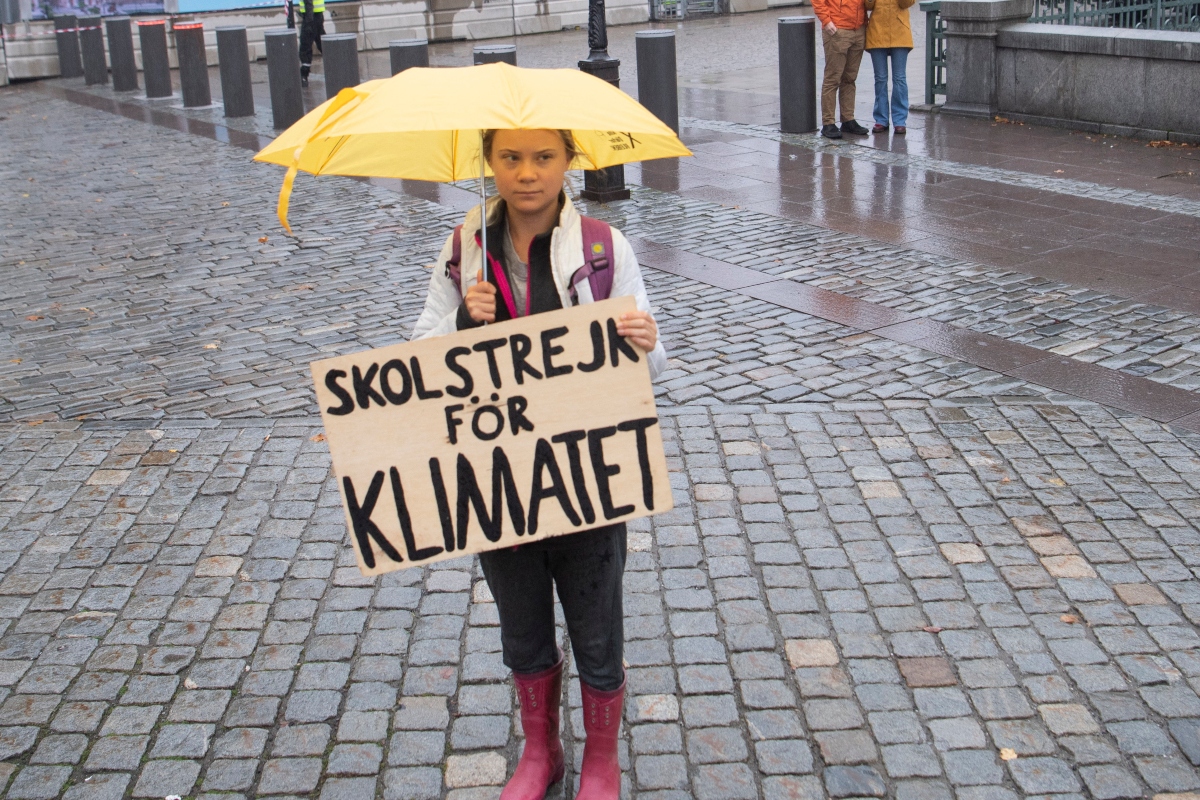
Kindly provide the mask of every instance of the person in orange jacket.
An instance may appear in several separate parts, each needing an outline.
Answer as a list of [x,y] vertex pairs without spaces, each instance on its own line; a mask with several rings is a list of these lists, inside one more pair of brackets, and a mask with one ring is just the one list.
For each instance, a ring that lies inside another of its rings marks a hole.
[[[867,136],[868,130],[854,119],[855,85],[865,46],[865,32],[867,20],[865,0],[812,0],[813,9],[822,26],[825,66],[821,100],[822,110],[822,122],[821,135],[831,139],[841,139],[844,133]],[[837,106],[840,101],[841,128],[837,124]]]

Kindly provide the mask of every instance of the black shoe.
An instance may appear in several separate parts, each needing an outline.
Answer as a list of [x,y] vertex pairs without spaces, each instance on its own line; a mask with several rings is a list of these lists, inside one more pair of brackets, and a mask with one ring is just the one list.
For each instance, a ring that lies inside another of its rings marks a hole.
[[864,136],[869,135],[869,131],[855,120],[851,120],[842,123],[841,128],[841,133]]
[[821,136],[831,139],[841,139],[844,137],[836,124],[827,124],[822,126],[821,132]]
[[309,84],[308,77],[309,76],[303,75],[301,77],[302,88],[307,88]]

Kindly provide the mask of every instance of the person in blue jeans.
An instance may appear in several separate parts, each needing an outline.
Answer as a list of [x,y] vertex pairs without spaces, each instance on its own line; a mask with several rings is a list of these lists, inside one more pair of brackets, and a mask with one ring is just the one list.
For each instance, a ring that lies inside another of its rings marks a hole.
[[[872,134],[887,133],[890,124],[897,135],[905,135],[909,106],[908,87],[906,73],[907,56],[914,46],[908,12],[916,0],[865,0],[870,14],[867,25],[865,48],[871,57],[874,74],[875,97],[873,112],[874,122]],[[890,100],[888,90],[889,60],[891,65],[891,86]]]

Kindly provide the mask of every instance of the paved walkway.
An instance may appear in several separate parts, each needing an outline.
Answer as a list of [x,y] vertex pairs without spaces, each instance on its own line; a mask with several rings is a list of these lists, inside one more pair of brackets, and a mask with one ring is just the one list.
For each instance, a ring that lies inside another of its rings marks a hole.
[[[626,597],[629,692],[622,749],[629,798],[1137,798],[1200,791],[1199,519],[1195,275],[1196,151],[1000,123],[917,117],[909,139],[834,145],[770,131],[762,93],[696,67],[714,85],[687,90],[683,111],[695,160],[629,169],[633,200],[589,209],[630,233],[642,258],[672,360],[657,386],[677,509],[632,526]],[[307,361],[401,340],[419,312],[428,261],[471,197],[461,188],[301,177],[292,207],[298,238],[283,237],[273,214],[281,171],[247,161],[270,116],[223,126],[218,110],[190,114],[61,82],[0,90],[7,147],[0,164],[5,291],[0,308],[0,736],[0,782],[9,798],[302,796],[332,798],[493,798],[520,750],[492,605],[475,561],[459,560],[367,580],[356,572],[310,391]],[[684,27],[717,38],[771,28],[763,16]],[[565,737],[575,765],[581,754],[578,686],[572,681]],[[560,35],[521,41],[522,52],[552,51]],[[575,770],[553,797],[571,797]]]

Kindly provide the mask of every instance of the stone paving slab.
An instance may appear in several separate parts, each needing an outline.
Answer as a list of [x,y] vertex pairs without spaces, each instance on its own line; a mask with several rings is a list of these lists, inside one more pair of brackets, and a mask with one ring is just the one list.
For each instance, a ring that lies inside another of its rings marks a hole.
[[786,143],[819,152],[832,152],[841,157],[889,166],[901,166],[920,171],[977,179],[1078,197],[1085,197],[1121,205],[1195,217],[1200,215],[1200,201],[1190,199],[1085,181],[1036,174],[1012,169],[965,163],[913,153],[898,152],[881,149],[854,140],[832,141],[818,137],[781,133],[777,126],[758,125],[728,121],[688,117],[680,119],[681,125],[707,130],[736,133],[757,138]]
[[[350,180],[304,181],[294,201],[302,237],[284,241],[271,222],[278,172],[246,163],[244,151],[41,99],[45,130],[16,129],[0,167],[0,191],[8,208],[2,258],[13,292],[0,309],[4,352],[21,359],[0,383],[0,530],[0,780],[8,797],[494,797],[520,751],[493,605],[474,559],[366,579],[357,572],[304,371],[307,359],[402,339],[420,307],[423,269],[457,212]],[[1143,797],[1200,790],[1200,663],[1197,659],[1200,437],[742,294],[654,271],[648,278],[673,358],[658,390],[676,509],[632,525],[625,599],[629,687],[621,754],[628,798],[894,797],[898,798]],[[657,236],[744,236],[737,219],[695,221],[658,194],[612,210],[633,233],[649,206],[666,203]],[[581,751],[577,677],[566,691],[571,778],[554,796],[570,797]],[[793,229],[775,231],[776,247],[813,247],[812,262],[836,257],[850,242],[826,231],[823,252]],[[22,101],[0,94],[5,116]]]

